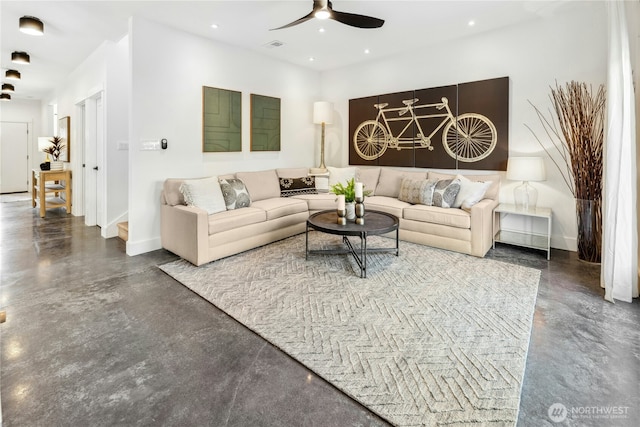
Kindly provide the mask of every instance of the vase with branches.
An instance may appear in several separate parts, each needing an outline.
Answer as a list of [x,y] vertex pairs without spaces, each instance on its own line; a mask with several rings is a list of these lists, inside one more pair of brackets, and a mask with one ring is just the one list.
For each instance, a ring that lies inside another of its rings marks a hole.
[[546,115],[530,102],[536,113],[552,146],[548,148],[528,125],[526,126],[557,167],[569,189],[576,200],[576,210],[578,226],[578,258],[584,261],[599,263],[601,259],[602,225],[602,215],[601,211],[602,191],[604,128],[606,95],[604,85],[600,85],[594,93],[591,87],[584,83],[572,81],[564,86],[556,85],[555,89],[551,87],[551,99],[555,120],[552,114]]
[[52,144],[50,146],[42,150],[44,152],[51,155],[54,161],[58,161],[62,151],[66,146],[62,137],[54,136],[48,141]]

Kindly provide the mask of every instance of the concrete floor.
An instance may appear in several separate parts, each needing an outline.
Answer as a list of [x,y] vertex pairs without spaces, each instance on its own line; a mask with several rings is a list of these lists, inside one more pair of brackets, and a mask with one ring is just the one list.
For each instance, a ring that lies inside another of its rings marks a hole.
[[[122,240],[100,238],[99,228],[83,226],[83,218],[68,216],[61,210],[51,210],[43,220],[27,201],[0,202],[0,308],[6,310],[8,320],[0,326],[2,420],[5,426],[173,425],[192,426],[382,426],[388,424],[159,270],[156,266],[177,258],[164,250],[134,257],[126,256]],[[574,253],[554,250],[549,262],[543,253],[500,244],[488,257],[541,269],[542,273],[523,389],[518,426],[570,425],[577,426],[637,426],[640,415],[640,308],[637,300],[633,304],[604,302],[599,284],[599,267],[579,262]],[[547,410],[556,402],[575,412],[559,425],[550,420]]]

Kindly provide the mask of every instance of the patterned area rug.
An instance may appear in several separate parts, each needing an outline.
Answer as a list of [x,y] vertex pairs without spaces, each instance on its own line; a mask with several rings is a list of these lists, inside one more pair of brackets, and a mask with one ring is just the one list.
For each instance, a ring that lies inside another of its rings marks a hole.
[[[537,270],[400,241],[400,256],[380,253],[368,256],[368,278],[360,279],[357,264],[347,255],[311,255],[305,261],[305,235],[299,235],[200,267],[181,260],[161,266],[162,270],[301,362],[344,392],[393,424],[400,426],[473,425],[515,425],[540,274]],[[309,240],[311,249],[343,247],[339,237],[310,231]],[[390,239],[369,238],[368,247],[394,245]]]

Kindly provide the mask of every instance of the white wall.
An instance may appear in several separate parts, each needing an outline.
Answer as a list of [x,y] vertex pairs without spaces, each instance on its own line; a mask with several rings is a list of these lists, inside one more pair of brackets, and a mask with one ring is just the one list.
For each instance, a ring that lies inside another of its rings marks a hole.
[[[312,120],[312,104],[319,99],[320,74],[251,52],[178,31],[134,16],[130,23],[131,87],[131,108],[129,142],[129,239],[127,243],[127,253],[133,255],[160,248],[160,192],[163,181],[170,177],[197,177],[246,170],[261,170],[279,167],[312,167],[315,163],[314,148],[315,130]],[[242,92],[242,153],[202,153],[202,89],[203,85]],[[281,98],[281,152],[250,152],[250,93]],[[140,151],[141,140],[168,139],[168,149],[159,151]]]
[[[546,155],[524,124],[530,125],[541,139],[545,134],[528,100],[545,112],[549,107],[549,86],[554,86],[556,81],[561,84],[574,80],[593,84],[594,88],[606,81],[607,45],[606,2],[579,2],[558,10],[553,16],[545,16],[537,21],[441,45],[426,47],[420,51],[400,55],[375,62],[322,73],[323,98],[333,102],[340,118],[328,128],[327,145],[327,163],[335,166],[346,165],[348,161],[348,100],[353,98],[416,89],[433,87],[506,76],[510,76],[510,155]],[[577,230],[574,199],[551,160],[546,157],[547,181],[534,184],[539,191],[538,205],[552,207],[554,212],[552,246],[557,248],[575,250]],[[513,188],[520,183],[503,180],[500,197],[501,202],[513,203]],[[509,228],[537,228],[541,225],[505,221],[502,225]]]

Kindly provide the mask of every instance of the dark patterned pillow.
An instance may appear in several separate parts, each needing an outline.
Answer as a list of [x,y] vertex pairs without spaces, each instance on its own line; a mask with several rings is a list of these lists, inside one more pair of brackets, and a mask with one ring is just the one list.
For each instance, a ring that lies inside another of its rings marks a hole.
[[457,195],[460,190],[460,179],[447,179],[445,180],[439,180],[434,188],[433,201],[432,205],[445,208],[450,208],[454,203]]
[[437,181],[435,180],[418,180],[407,178],[402,178],[398,200],[414,204],[420,204],[431,205],[435,185]]
[[315,186],[315,177],[311,176],[305,176],[307,177],[293,178],[279,178],[280,189],[280,193],[281,197],[290,197],[295,195],[306,194],[317,194],[317,190]]
[[249,194],[244,183],[239,179],[221,179],[219,182],[224,198],[227,210],[237,209],[250,206],[251,202]]

